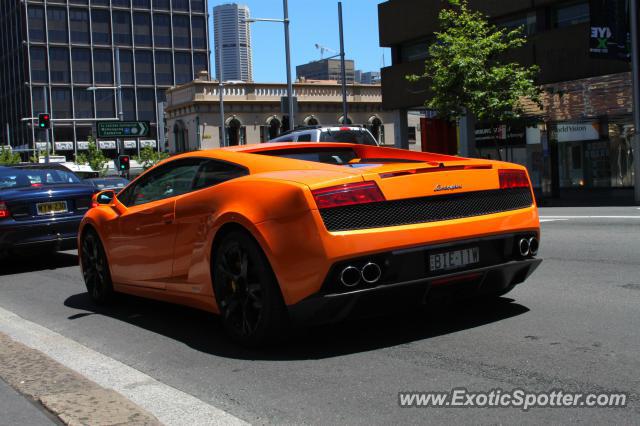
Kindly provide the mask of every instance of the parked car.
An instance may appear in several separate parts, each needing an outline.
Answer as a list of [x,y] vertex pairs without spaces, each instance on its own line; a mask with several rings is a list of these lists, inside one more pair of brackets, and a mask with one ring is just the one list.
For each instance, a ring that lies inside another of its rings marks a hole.
[[128,185],[129,181],[128,179],[121,177],[110,176],[108,177],[100,177],[84,179],[84,182],[95,187],[96,192],[109,189],[118,192]]
[[365,128],[357,126],[341,126],[337,127],[317,126],[299,127],[292,131],[286,132],[268,142],[327,142],[350,143],[365,145],[370,145],[377,146],[378,143],[371,133]]
[[29,164],[31,165],[0,166],[0,255],[21,249],[37,247],[55,250],[71,249],[76,247],[78,226],[83,216],[90,209],[92,196],[95,191],[94,187],[86,184],[76,175],[61,164]]
[[221,314],[224,327],[232,338],[246,345],[257,345],[278,337],[287,320],[318,322],[338,320],[358,302],[372,297],[387,301],[394,294],[395,306],[407,307],[424,300],[432,289],[473,296],[498,297],[526,279],[540,264],[537,254],[540,229],[537,208],[526,168],[516,164],[354,144],[330,143],[278,143],[241,146],[182,154],[165,161],[144,173],[117,195],[112,191],[103,191],[94,196],[96,206],[83,218],[79,238],[81,267],[89,296],[98,304],[110,302],[117,291],[187,305]]

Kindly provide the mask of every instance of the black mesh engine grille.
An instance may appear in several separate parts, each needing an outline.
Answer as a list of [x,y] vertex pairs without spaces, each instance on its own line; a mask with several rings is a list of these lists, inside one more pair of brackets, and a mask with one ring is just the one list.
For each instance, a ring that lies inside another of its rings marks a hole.
[[431,222],[478,216],[525,208],[534,204],[530,188],[506,189],[482,191],[407,199],[325,209],[319,210],[328,231],[340,231],[375,228]]

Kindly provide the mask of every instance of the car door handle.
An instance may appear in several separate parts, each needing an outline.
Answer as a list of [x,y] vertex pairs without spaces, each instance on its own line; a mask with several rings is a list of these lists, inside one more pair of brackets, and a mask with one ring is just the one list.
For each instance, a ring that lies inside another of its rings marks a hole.
[[163,222],[166,224],[172,224],[174,221],[175,217],[174,213],[169,213],[162,215]]

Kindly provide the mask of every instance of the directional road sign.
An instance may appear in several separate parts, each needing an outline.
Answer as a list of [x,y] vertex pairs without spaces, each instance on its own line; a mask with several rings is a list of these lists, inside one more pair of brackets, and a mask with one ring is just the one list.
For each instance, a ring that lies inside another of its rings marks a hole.
[[97,124],[97,135],[99,138],[112,137],[144,137],[148,136],[150,125],[149,121],[99,121]]

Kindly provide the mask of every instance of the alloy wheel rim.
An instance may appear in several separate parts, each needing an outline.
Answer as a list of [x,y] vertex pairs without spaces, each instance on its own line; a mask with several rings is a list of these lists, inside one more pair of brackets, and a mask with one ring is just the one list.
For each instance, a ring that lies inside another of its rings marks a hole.
[[247,250],[238,243],[233,243],[222,252],[218,268],[222,276],[222,290],[220,306],[225,320],[238,335],[249,336],[255,332],[261,319],[263,306],[262,295],[262,283],[255,264]]
[[94,237],[86,237],[83,242],[83,272],[85,280],[89,287],[93,297],[100,297],[102,292],[105,280],[105,263],[99,246]]

